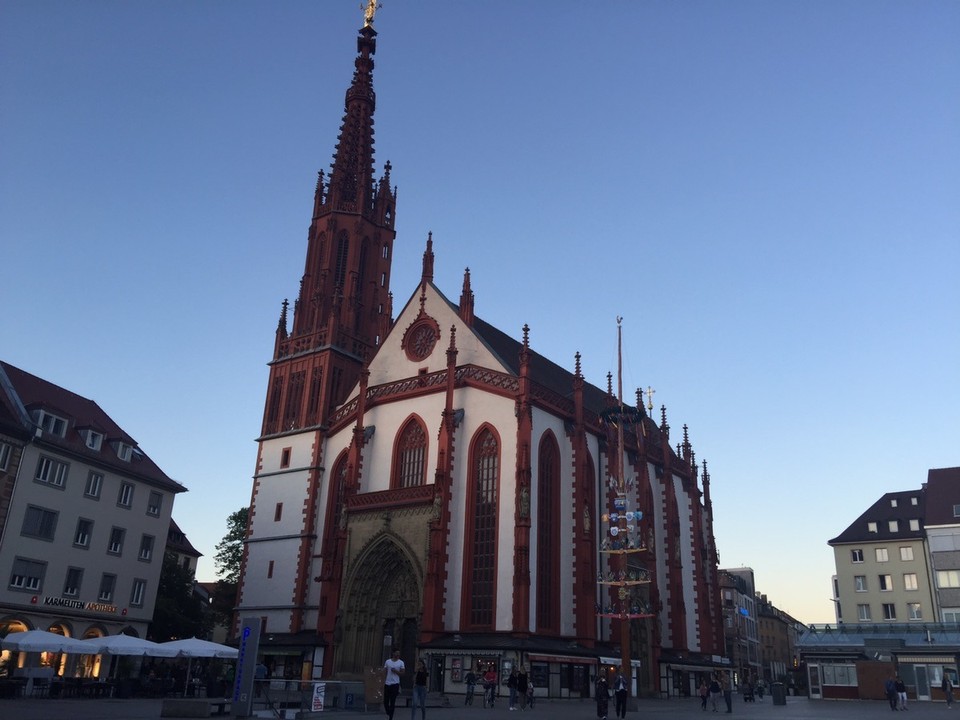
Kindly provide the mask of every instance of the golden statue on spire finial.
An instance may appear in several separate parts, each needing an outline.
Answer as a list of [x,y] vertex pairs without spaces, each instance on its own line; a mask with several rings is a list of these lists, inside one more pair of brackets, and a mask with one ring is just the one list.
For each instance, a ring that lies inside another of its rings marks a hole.
[[361,4],[360,8],[364,10],[364,27],[371,27],[373,23],[376,10],[382,7],[382,4],[376,0],[368,0],[366,5]]

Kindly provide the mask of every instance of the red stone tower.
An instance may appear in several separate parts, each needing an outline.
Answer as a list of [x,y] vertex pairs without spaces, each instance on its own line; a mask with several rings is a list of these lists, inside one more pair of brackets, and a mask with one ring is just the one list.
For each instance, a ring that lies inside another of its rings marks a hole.
[[305,266],[293,312],[292,328],[288,333],[286,301],[280,317],[271,369],[262,432],[265,436],[322,425],[328,413],[343,401],[358,380],[362,368],[389,329],[391,320],[390,271],[394,238],[395,191],[390,187],[390,163],[386,163],[383,176],[375,182],[373,167],[373,118],[375,103],[372,76],[377,33],[368,21],[359,33],[354,76],[345,98],[345,111],[329,177],[319,174],[308,238]]

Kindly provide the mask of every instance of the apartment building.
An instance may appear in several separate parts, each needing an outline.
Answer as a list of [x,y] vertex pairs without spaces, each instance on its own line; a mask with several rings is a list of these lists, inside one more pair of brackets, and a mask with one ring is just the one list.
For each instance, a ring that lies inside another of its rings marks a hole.
[[0,361],[0,633],[37,629],[48,630],[78,638],[115,634],[122,631],[144,637],[151,621],[175,496],[186,489],[166,475],[97,403],[6,363]]

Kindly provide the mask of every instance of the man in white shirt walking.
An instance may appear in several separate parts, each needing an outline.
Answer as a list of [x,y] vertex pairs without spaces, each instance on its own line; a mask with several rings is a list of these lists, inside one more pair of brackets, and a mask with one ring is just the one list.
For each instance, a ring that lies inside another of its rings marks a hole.
[[394,648],[392,652],[391,658],[386,661],[384,665],[385,670],[384,693],[384,706],[388,719],[393,720],[395,705],[400,689],[400,676],[405,672],[405,666],[402,660],[400,660],[400,649]]

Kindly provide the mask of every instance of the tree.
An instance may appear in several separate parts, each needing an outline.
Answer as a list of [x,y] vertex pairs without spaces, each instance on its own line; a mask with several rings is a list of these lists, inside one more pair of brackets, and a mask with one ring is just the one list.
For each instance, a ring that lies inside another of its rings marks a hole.
[[246,506],[227,517],[227,533],[215,547],[214,563],[219,577],[211,598],[211,607],[218,623],[231,627],[241,568],[243,553],[243,543],[245,539],[249,512]]
[[150,639],[158,642],[194,636],[203,638],[207,636],[212,628],[211,619],[200,596],[194,590],[195,579],[192,571],[180,564],[176,553],[166,552],[164,558],[157,593],[155,607],[149,633]]
[[220,580],[235,585],[239,582],[243,551],[243,544],[246,534],[249,510],[246,506],[230,515],[227,519],[227,533],[215,547],[214,563]]

